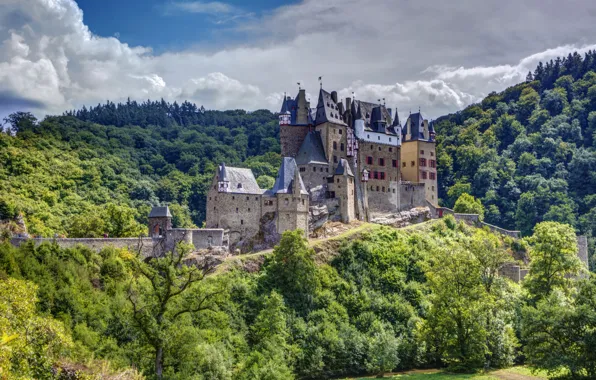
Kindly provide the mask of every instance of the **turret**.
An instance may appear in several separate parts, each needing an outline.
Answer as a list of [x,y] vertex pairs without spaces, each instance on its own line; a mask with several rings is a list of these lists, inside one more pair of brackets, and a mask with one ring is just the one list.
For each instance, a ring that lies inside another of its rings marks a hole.
[[226,164],[222,162],[218,169],[218,174],[217,178],[218,184],[218,191],[221,192],[228,192],[230,191],[229,180],[226,169],[225,165]]
[[168,206],[157,206],[152,208],[148,218],[148,222],[149,236],[155,238],[160,238],[166,236],[166,232],[172,228],[171,220],[173,219]]

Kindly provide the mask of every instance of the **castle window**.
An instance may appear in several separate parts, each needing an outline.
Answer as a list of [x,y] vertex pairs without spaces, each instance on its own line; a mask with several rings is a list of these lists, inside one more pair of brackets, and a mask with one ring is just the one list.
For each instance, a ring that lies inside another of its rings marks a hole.
[[334,163],[338,163],[338,159],[337,156],[334,156]]
[[245,224],[244,223],[243,219],[242,221],[241,219],[241,225]]
[[343,134],[342,129],[339,129],[339,134],[342,135]]
[[380,141],[380,136],[378,136],[378,140]]
[[424,155],[424,150],[421,150],[420,153],[422,155]]
[[[389,152],[393,152],[393,148],[391,147],[389,147]],[[391,138],[389,140],[391,143]]]
[[344,145],[342,142],[340,145],[340,150],[343,151],[344,151]]
[[371,145],[370,148],[372,151],[374,149],[373,145]]
[[214,207],[213,210],[216,211],[216,207]]
[[379,186],[376,186],[376,191],[379,191]]
[[411,166],[415,166],[415,161],[411,161]]
[[427,179],[427,172],[425,171],[421,171],[421,178],[423,179]]
[[427,166],[426,165],[426,159],[424,158],[420,158],[419,161],[419,165],[423,167]]
[[[392,142],[392,138],[389,138],[389,142]],[[392,148],[390,148],[390,151],[392,151]]]
[[402,167],[406,167],[406,162],[402,162]]
[[250,200],[249,196],[247,196],[246,199],[248,202]]
[[393,193],[397,192],[395,191],[397,190],[393,189]]
[[[434,172],[430,172],[429,174],[429,178],[432,180],[435,180],[436,178],[436,174]],[[433,189],[434,191],[434,187],[433,185]]]
[[432,168],[436,168],[436,161],[434,160],[429,160],[430,167]]
[[235,196],[232,196],[232,200],[235,200]]
[[313,172],[316,172],[316,167],[313,167]]
[[[367,133],[367,138],[370,139],[370,135],[368,134]],[[372,150],[372,145],[371,148]]]
[[[432,185],[432,191],[436,190],[435,189],[434,185],[433,187]],[[435,173],[430,173],[433,174]],[[432,178],[431,177],[431,179],[432,179]]]
[[337,142],[334,141],[333,144],[333,149],[336,150],[337,150]]
[[382,192],[385,192],[385,187],[382,187]]
[[385,172],[380,172],[380,179],[383,180],[385,179]]
[[398,165],[397,164],[398,161],[396,160],[392,160],[392,167],[397,168]]
[[242,188],[242,184],[240,182],[237,186],[238,189],[241,189]]
[[251,212],[251,210],[252,209],[248,208],[248,212]]
[[289,205],[289,199],[287,198],[285,198],[284,203],[284,205],[287,205],[285,206]]
[[210,196],[209,198],[210,202],[212,198]]
[[306,204],[305,203],[305,201],[303,198],[302,200],[302,205]]
[[257,197],[255,197],[255,200],[258,201],[260,199]]
[[373,163],[373,158],[372,156],[368,156],[367,159],[367,163],[368,165],[372,165]]
[[379,158],[379,166],[385,166],[385,162],[384,158]]
[[382,147],[379,146],[378,149],[380,152],[382,149]]
[[434,156],[434,152],[431,151],[430,154],[431,157]]
[[327,172],[329,172],[329,168],[327,166],[326,171]]
[[239,211],[238,207],[237,209],[236,207],[236,213],[240,212]]

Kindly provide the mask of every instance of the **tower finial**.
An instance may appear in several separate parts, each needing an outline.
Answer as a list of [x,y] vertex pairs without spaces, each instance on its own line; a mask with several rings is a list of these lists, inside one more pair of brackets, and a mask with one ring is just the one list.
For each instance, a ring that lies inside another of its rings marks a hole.
[[323,76],[319,76],[318,81],[319,79],[320,85],[321,90],[322,88],[322,80]]

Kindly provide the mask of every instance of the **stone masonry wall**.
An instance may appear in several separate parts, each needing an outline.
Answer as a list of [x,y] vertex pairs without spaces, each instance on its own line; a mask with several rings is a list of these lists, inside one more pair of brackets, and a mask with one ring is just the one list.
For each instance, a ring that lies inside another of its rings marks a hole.
[[211,228],[228,229],[230,236],[230,245],[235,244],[245,237],[250,238],[259,232],[259,223],[262,213],[261,208],[262,196],[258,194],[220,193],[212,188],[208,193],[207,210],[207,220],[206,227]]
[[[390,212],[396,210],[401,202],[398,182],[399,180],[400,148],[383,144],[359,141],[358,157],[359,169],[360,174],[364,168],[369,171],[369,180],[367,184],[368,205],[372,212]],[[384,173],[384,179],[380,179],[380,173]],[[375,179],[375,172],[379,173]],[[372,164],[368,162],[372,159]]]
[[161,239],[145,238],[65,238],[61,239],[45,238],[36,238],[32,239],[26,238],[15,238],[11,238],[11,244],[17,247],[29,241],[33,241],[36,246],[46,243],[55,244],[62,248],[73,248],[80,245],[86,246],[93,250],[98,252],[105,248],[111,247],[120,249],[125,248],[131,251],[140,251],[143,256],[147,257],[158,254],[153,250],[158,248]]
[[284,125],[280,127],[280,135],[281,153],[282,157],[295,157],[297,154],[303,141],[309,130],[309,126],[298,126]]
[[400,211],[405,210],[409,210],[418,207],[427,206],[425,191],[425,184],[416,184],[402,183],[400,187]]

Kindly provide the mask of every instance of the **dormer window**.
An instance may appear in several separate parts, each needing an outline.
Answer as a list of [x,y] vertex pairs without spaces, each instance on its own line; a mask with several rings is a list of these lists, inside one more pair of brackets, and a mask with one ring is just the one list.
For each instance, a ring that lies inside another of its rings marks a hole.
[[240,182],[237,186],[238,189],[242,189],[242,185]]

